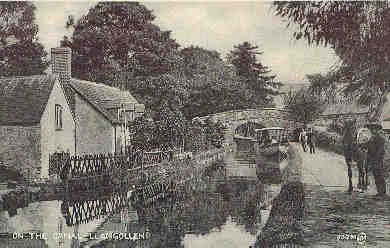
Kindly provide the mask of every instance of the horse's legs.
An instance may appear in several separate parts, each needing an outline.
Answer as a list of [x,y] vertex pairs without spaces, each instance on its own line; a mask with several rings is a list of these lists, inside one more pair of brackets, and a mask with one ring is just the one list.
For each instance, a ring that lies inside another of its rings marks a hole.
[[368,184],[369,186],[368,177],[368,167],[367,160],[364,160],[364,173],[365,171],[364,175],[364,179],[365,179],[364,184],[364,188],[366,191]]
[[348,171],[349,185],[348,192],[352,192],[353,191],[352,178],[352,168],[351,163],[353,162],[349,160],[348,162],[347,160]]
[[363,189],[365,182],[364,177],[365,179],[365,175],[363,165],[364,167],[363,163],[365,162],[361,161],[358,161],[357,165],[358,165],[359,178],[358,181],[358,187],[359,189]]

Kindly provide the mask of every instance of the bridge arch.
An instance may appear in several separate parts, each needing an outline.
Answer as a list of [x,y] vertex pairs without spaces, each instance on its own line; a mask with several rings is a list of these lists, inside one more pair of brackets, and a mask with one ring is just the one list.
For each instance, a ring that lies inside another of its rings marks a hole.
[[246,122],[247,123],[257,123],[255,124],[246,124],[251,125],[261,128],[261,124],[264,127],[282,127],[287,129],[291,132],[298,128],[303,126],[303,123],[297,122],[293,120],[289,117],[290,112],[287,110],[279,108],[258,108],[256,109],[251,109],[235,110],[217,113],[202,117],[199,118],[202,120],[206,120],[208,117],[215,121],[220,121],[225,125],[226,129],[225,134],[226,142],[231,143],[235,142],[236,130],[239,132],[243,129]]
[[267,127],[263,124],[255,121],[248,120],[250,121],[245,122],[242,124],[237,126],[234,131],[234,134],[237,135],[245,137],[255,137],[255,130],[258,129]]

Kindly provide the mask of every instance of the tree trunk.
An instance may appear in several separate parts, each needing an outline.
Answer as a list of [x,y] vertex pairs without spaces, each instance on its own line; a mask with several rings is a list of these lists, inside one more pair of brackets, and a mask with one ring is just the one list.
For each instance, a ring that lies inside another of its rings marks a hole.
[[386,88],[382,93],[378,102],[372,111],[371,115],[369,119],[370,121],[375,122],[382,121],[380,120],[383,110],[383,108],[385,104],[387,101],[387,96],[389,92],[390,91]]

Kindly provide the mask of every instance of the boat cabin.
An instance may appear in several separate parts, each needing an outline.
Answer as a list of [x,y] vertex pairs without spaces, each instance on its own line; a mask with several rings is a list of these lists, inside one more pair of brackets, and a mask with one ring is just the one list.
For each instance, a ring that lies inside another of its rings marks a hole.
[[257,139],[259,145],[261,146],[265,146],[273,144],[277,144],[286,143],[288,142],[288,132],[286,129],[279,127],[271,127],[267,128],[255,129],[256,135],[256,141]]

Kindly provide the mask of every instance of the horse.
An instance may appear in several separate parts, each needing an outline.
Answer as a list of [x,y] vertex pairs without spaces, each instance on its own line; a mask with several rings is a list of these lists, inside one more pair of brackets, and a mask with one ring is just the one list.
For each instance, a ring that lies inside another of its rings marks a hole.
[[353,191],[352,178],[352,163],[355,162],[358,168],[359,177],[358,178],[358,183],[357,187],[362,190],[366,190],[369,183],[368,180],[367,150],[366,144],[369,140],[371,136],[370,131],[366,128],[360,128],[355,136],[352,133],[350,128],[344,135],[343,142],[344,140],[344,154],[346,163],[348,167],[348,175],[349,187],[348,191],[351,192]]
[[367,190],[368,182],[368,174],[367,153],[367,147],[363,144],[357,144],[356,142],[354,149],[353,155],[353,159],[356,163],[358,168],[358,183],[357,187],[363,191]]

